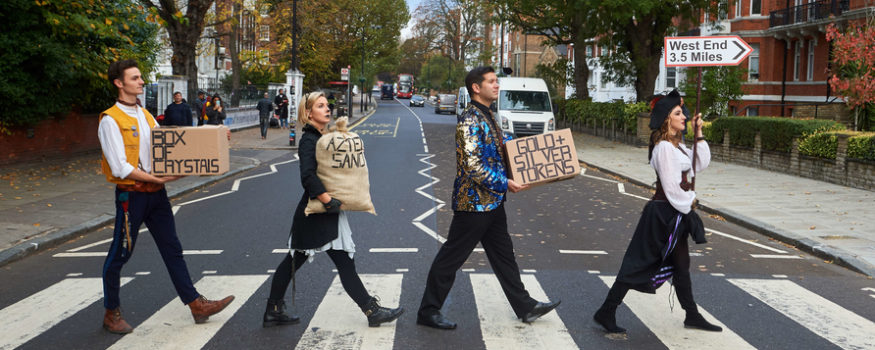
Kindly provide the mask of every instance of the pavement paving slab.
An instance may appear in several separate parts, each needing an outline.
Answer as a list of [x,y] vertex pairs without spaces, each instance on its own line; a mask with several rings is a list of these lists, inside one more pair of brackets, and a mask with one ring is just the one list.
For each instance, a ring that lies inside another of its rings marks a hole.
[[[702,208],[761,233],[795,246],[821,257],[870,276],[875,276],[875,225],[871,224],[875,215],[875,192],[729,163],[712,160],[711,165],[697,177],[698,196]],[[654,171],[647,162],[647,147],[638,147],[579,132],[573,132],[580,160],[590,166],[651,189],[656,179]],[[853,239],[830,239],[829,236],[853,236]]]

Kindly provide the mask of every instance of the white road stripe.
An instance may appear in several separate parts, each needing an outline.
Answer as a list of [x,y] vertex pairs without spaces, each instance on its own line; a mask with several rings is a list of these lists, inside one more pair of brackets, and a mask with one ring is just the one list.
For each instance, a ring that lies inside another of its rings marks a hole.
[[66,274],[66,277],[79,277],[83,275],[83,273],[79,272],[81,273],[70,273]]
[[288,248],[284,248],[282,249],[276,249],[272,250],[272,253],[275,254],[287,254],[289,253],[289,249]]
[[564,254],[574,254],[595,255],[605,255],[609,254],[605,251],[601,250],[561,250],[560,248],[559,253]]
[[79,251],[96,246],[111,242],[114,238],[110,238],[89,244],[72,249],[67,250],[67,252],[75,252]]
[[715,234],[728,238],[732,239],[751,245],[764,249],[777,253],[782,254],[786,254],[787,252],[783,250],[778,249],[761,244],[725,233],[711,229],[706,229],[706,231]]
[[235,295],[236,299],[223,311],[210,317],[209,321],[203,324],[195,324],[189,308],[181,303],[176,297],[140,325],[134,325],[134,332],[123,337],[109,348],[112,349],[200,349],[206,344],[266,280],[269,275],[231,275],[227,276],[206,276],[196,283],[196,287],[201,293],[205,293],[208,297],[217,299],[230,295]]
[[[58,258],[67,257],[104,257],[109,253],[105,252],[64,252],[52,255],[52,257]],[[183,250],[183,255],[216,255],[221,254],[224,250]]]
[[725,277],[725,274],[723,273],[711,273],[711,276],[718,277]]
[[600,274],[600,271],[598,270],[588,270],[587,272],[590,274]]
[[[344,291],[338,275],[336,276],[317,309],[301,339],[297,344],[296,349],[306,350],[325,349],[343,349],[347,350],[360,349],[374,350],[381,349],[393,349],[395,336],[396,322],[386,323],[377,328],[368,327],[367,320],[358,307]],[[389,308],[399,305],[403,274],[365,274],[360,276],[368,291],[381,298],[381,305]]]
[[475,248],[474,247],[473,252],[485,252],[484,248]]
[[[579,348],[570,336],[568,331],[556,312],[551,312],[530,324],[525,324],[514,314],[503,293],[500,292],[501,287],[496,277],[492,274],[469,274],[475,298],[483,340],[487,349],[574,349]],[[540,301],[547,301],[547,297],[534,275],[521,275],[522,280],[532,297]]]
[[795,255],[784,255],[764,254],[750,254],[750,256],[754,258],[773,259],[803,259],[802,257]]
[[462,272],[475,272],[475,269],[471,268],[464,268],[463,267]]
[[394,271],[401,273],[403,272],[407,272],[410,270],[406,268],[398,268]]
[[536,269],[522,269],[522,272],[525,273],[529,273],[533,274],[538,272],[537,271]]
[[369,252],[374,253],[413,253],[418,252],[418,248],[371,248],[370,247]]
[[[16,348],[92,304],[103,296],[102,278],[73,278],[65,279],[18,302],[7,307],[0,311],[0,349],[4,350]],[[133,279],[132,278],[123,277],[120,281],[122,286]],[[99,320],[100,315],[94,315],[94,320]]]
[[864,318],[818,295],[789,280],[753,279],[729,279],[728,281],[799,324],[843,349],[875,349],[875,323]]
[[774,278],[778,278],[785,279],[789,277],[787,275],[779,274],[773,274],[772,277]]
[[[652,295],[630,291],[623,301],[647,327],[652,332],[670,349],[731,349],[735,350],[742,349],[756,349],[737,334],[711,315],[699,305],[699,311],[706,319],[715,324],[723,327],[723,332],[704,332],[699,330],[685,329],[683,323],[686,313],[678,307],[673,313],[670,308],[668,301],[671,286],[667,284],[657,290],[656,295]],[[615,280],[615,276],[599,276],[606,285],[611,286]],[[676,296],[671,298],[676,302]]]
[[149,271],[142,271],[140,272],[136,272],[135,275],[142,276],[150,275],[152,273]]

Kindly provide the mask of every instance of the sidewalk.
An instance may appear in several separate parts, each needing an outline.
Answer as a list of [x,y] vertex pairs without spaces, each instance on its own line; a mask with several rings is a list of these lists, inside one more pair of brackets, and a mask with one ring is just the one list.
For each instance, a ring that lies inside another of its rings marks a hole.
[[[875,192],[841,186],[829,183],[728,163],[713,161],[697,178],[697,196],[703,209],[720,215],[741,225],[847,267],[875,277],[875,227],[872,223],[875,213]],[[656,179],[655,173],[647,161],[647,147],[640,148],[575,131],[574,136],[579,158],[583,162],[595,168],[624,178],[636,184],[651,187]]]
[[[0,228],[0,266],[61,243],[113,223],[115,212],[112,196],[114,185],[107,182],[100,168],[100,151],[72,157],[43,162],[8,166],[0,170]],[[258,166],[260,161],[252,158],[233,155],[235,149],[295,149],[289,145],[287,129],[272,128],[268,132],[268,140],[261,140],[259,127],[234,129],[231,140],[230,172],[217,176],[190,176],[167,184],[168,196],[172,199],[223,179]],[[359,112],[358,103],[350,121],[355,122],[373,113],[376,109],[370,108],[364,115]]]

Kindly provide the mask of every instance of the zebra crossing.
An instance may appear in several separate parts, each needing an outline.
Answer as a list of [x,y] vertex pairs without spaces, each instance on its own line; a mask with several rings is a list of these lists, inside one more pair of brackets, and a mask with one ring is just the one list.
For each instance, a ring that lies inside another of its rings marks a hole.
[[[265,297],[256,292],[269,281],[269,274],[241,275],[212,275],[204,275],[196,284],[197,288],[218,295],[234,294],[238,298],[225,311],[213,316],[207,324],[194,325],[188,310],[176,297],[158,309],[144,321],[134,325],[134,332],[119,338],[109,349],[197,349],[205,347],[232,318],[243,317],[239,311],[247,307],[250,301]],[[724,278],[722,288],[735,288],[772,309],[798,326],[800,332],[808,331],[841,349],[875,349],[875,323],[790,280],[763,278]],[[463,274],[469,281],[479,322],[464,322],[463,327],[478,327],[485,349],[587,349],[586,340],[575,339],[571,334],[582,330],[566,328],[566,322],[579,322],[590,317],[593,310],[577,310],[560,307],[532,324],[524,324],[515,318],[494,275],[486,272],[471,272]],[[102,298],[101,278],[75,276],[66,278],[0,310],[0,350],[13,349],[24,345],[85,308],[100,303]],[[397,349],[396,340],[407,336],[399,333],[395,323],[385,324],[378,328],[369,328],[357,312],[357,308],[344,291],[339,279],[335,275],[310,320],[303,314],[306,325],[300,338],[282,346],[300,349]],[[700,305],[700,311],[706,318],[723,327],[724,332],[714,333],[683,329],[683,312],[671,312],[667,301],[671,288],[660,288],[656,297],[630,291],[623,304],[667,349],[754,349],[756,344],[707,311],[711,305]],[[361,278],[369,291],[382,297],[382,304],[390,306],[398,305],[401,299],[404,272],[380,274],[362,274]],[[523,282],[533,297],[543,302],[549,299],[536,274],[523,273]],[[613,283],[615,276],[598,275],[607,288]],[[600,332],[584,329],[584,336],[603,336]],[[123,286],[142,275],[122,278]],[[415,305],[404,305],[410,314],[415,313]],[[757,312],[749,311],[745,317],[758,318]],[[70,344],[72,348],[80,348],[87,344]],[[413,318],[408,314],[401,322],[408,322]],[[639,326],[629,332],[644,332]],[[627,347],[635,344],[620,343]],[[95,327],[99,321],[95,315]]]

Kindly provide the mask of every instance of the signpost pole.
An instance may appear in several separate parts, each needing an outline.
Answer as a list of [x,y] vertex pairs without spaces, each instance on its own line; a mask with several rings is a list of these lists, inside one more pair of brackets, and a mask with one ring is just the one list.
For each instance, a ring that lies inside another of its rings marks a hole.
[[695,112],[692,119],[693,123],[691,127],[693,130],[692,163],[693,175],[691,179],[691,190],[695,190],[696,168],[697,147],[696,132],[695,126],[696,120],[700,112],[701,100],[702,76],[702,68],[700,65],[697,70],[698,70],[697,85],[696,107]]

